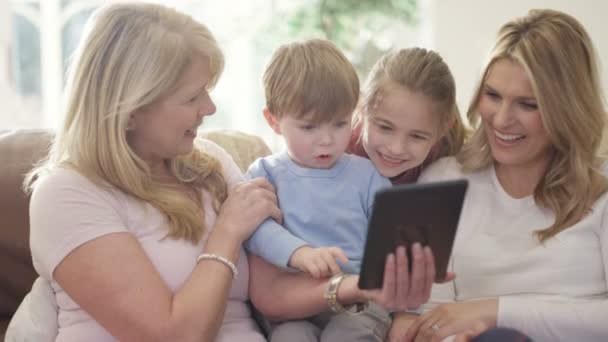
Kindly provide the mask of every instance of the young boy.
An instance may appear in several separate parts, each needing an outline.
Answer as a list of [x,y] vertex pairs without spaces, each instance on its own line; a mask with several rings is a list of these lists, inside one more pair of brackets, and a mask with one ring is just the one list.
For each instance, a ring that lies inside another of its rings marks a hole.
[[391,186],[390,181],[380,175],[369,160],[345,153],[351,134],[351,117],[359,96],[359,81],[353,66],[330,41],[314,39],[299,43],[284,45],[275,52],[264,74],[266,107],[263,111],[264,117],[273,130],[284,137],[287,151],[256,160],[248,170],[248,177],[265,177],[275,186],[283,216],[283,226],[271,219],[266,220],[252,236],[246,245],[249,251],[280,267],[292,267],[309,273],[316,278],[334,275],[334,286],[329,287],[327,292],[328,304],[336,314],[324,313],[304,321],[286,322],[274,328],[270,341],[293,340],[293,334],[302,334],[326,341],[384,339],[390,320],[388,313],[378,306],[372,305],[356,316],[350,316],[330,299],[337,289],[344,273],[359,274],[369,218],[375,193],[378,189]]

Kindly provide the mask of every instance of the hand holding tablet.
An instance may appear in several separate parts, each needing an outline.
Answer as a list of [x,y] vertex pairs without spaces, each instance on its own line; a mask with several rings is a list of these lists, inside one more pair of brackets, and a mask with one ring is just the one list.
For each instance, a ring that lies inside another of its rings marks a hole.
[[411,246],[416,242],[431,248],[435,259],[436,281],[441,281],[445,279],[449,260],[464,198],[468,183],[465,179],[433,183],[400,185],[380,191],[376,195],[368,231],[358,286],[362,289],[374,289],[382,287],[384,268],[387,255],[394,252],[397,246],[404,245],[407,250],[409,267],[411,272]]

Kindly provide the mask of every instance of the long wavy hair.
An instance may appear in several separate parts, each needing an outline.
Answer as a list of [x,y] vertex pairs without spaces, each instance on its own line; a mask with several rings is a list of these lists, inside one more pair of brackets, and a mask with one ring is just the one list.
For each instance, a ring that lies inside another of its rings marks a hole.
[[467,113],[470,123],[477,129],[467,142],[458,158],[466,170],[472,171],[485,168],[494,163],[486,134],[482,128],[478,106],[484,82],[493,63],[501,59],[509,59],[521,65],[526,71],[531,82],[538,105],[543,124],[550,138],[554,152],[546,173],[535,189],[534,198],[537,204],[552,211],[555,215],[555,222],[549,227],[541,228],[536,232],[540,241],[544,241],[578,222],[588,213],[596,199],[608,190],[608,182],[601,169],[604,162],[600,149],[606,122],[606,116],[599,79],[594,48],[590,38],[581,24],[571,16],[554,10],[532,10],[525,16],[506,23],[500,30]]
[[[467,132],[462,120],[456,101],[456,88],[454,78],[448,66],[439,54],[433,51],[422,48],[407,48],[387,53],[382,56],[372,68],[363,88],[361,103],[353,121],[355,128],[363,124],[364,116],[373,115],[374,109],[378,106],[387,87],[398,85],[412,92],[420,92],[432,101],[435,114],[439,116],[442,125],[441,132],[447,132],[443,138],[446,142],[441,147],[438,157],[453,155],[459,152],[464,142]],[[365,134],[361,134],[361,139],[366,139]]]
[[101,186],[109,185],[154,206],[167,216],[169,225],[168,237],[198,243],[206,230],[201,192],[208,191],[215,211],[227,197],[227,187],[220,163],[213,157],[195,148],[192,153],[168,161],[171,171],[178,180],[193,190],[198,196],[188,196],[178,189],[162,183],[152,175],[150,168],[132,149],[127,142],[126,132],[131,114],[156,102],[174,91],[183,73],[195,58],[204,57],[209,63],[212,79],[208,87],[214,87],[223,69],[224,61],[223,55],[210,31],[191,17],[161,5],[138,3],[109,5],[96,11],[85,27],[85,34],[73,57],[68,73],[65,118],[52,144],[48,157],[37,165],[27,176],[24,183],[25,191],[31,191],[36,184],[34,180],[50,169],[57,167],[72,168]]

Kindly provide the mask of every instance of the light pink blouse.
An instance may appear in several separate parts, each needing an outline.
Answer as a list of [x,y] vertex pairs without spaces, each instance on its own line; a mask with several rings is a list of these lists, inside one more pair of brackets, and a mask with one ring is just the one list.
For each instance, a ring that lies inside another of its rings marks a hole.
[[[34,267],[41,276],[49,280],[55,293],[59,310],[58,318],[59,332],[56,341],[115,341],[113,337],[72,300],[53,279],[52,275],[55,268],[71,251],[86,242],[107,234],[119,232],[128,232],[134,235],[170,289],[176,292],[187,279],[196,265],[196,259],[203,249],[203,239],[196,246],[187,241],[164,238],[167,231],[167,219],[159,210],[114,188],[100,187],[74,170],[59,168],[38,180],[30,204],[30,241]],[[251,341],[264,341],[251,317],[249,308],[245,302],[248,298],[248,265],[243,249],[237,264],[239,276],[232,286],[222,328],[216,341],[246,340]],[[205,139],[199,147],[219,160],[224,170],[224,175],[230,187],[242,180],[242,174],[232,159],[222,148]],[[207,227],[213,228],[216,217],[207,193],[203,193],[203,200]]]

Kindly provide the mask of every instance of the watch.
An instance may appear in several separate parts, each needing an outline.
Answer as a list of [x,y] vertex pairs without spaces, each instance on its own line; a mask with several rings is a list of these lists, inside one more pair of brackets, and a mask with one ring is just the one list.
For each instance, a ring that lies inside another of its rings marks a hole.
[[327,301],[328,305],[332,312],[339,314],[345,312],[351,314],[357,314],[364,310],[367,306],[367,303],[356,303],[345,306],[341,305],[337,300],[337,292],[343,280],[345,279],[346,275],[342,273],[338,273],[330,278],[327,289],[325,293],[324,297]]

